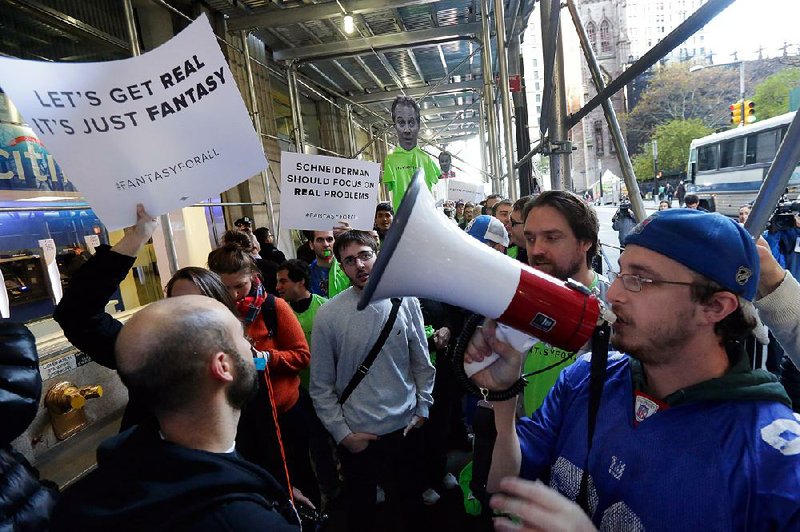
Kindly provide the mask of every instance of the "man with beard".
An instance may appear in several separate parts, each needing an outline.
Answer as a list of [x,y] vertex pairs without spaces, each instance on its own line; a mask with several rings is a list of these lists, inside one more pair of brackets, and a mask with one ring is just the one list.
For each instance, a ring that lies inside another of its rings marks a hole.
[[281,487],[266,471],[240,458],[235,450],[234,441],[241,409],[257,390],[256,372],[250,345],[244,335],[241,324],[226,306],[208,297],[190,295],[170,298],[150,304],[128,320],[117,338],[115,349],[119,375],[131,393],[143,401],[158,419],[158,428],[147,425],[136,426],[104,442],[98,450],[98,467],[64,493],[53,515],[52,530],[295,530],[275,508],[288,508],[288,501]]
[[391,193],[393,209],[397,211],[407,188],[411,182],[415,171],[419,168],[423,169],[425,182],[429,190],[437,183],[441,172],[430,156],[418,147],[418,138],[420,127],[420,112],[418,104],[411,98],[399,95],[393,102],[391,108],[391,116],[397,136],[399,145],[385,158],[383,172],[383,181]]
[[[800,530],[800,422],[790,409],[790,401],[775,377],[764,370],[751,370],[741,341],[757,325],[753,305],[759,281],[759,258],[751,236],[736,222],[720,215],[677,208],[656,213],[635,227],[620,258],[620,270],[606,296],[618,318],[613,327],[612,344],[623,353],[608,358],[601,398],[589,392],[590,360],[585,356],[564,372],[543,405],[532,417],[515,422],[516,399],[493,402],[497,434],[489,480],[490,491],[504,490],[507,494],[492,499],[493,509],[521,516],[522,525],[544,529],[593,530],[697,530],[710,526],[723,530]],[[481,360],[493,349],[501,358],[473,377],[477,385],[495,390],[504,389],[519,378],[522,355],[494,337],[492,323],[473,337],[465,359]],[[600,408],[589,431],[590,402]],[[581,491],[583,508],[573,502]],[[587,451],[587,440],[593,431],[591,451]],[[549,482],[549,489],[533,479]]]
[[[420,305],[417,299],[410,297],[391,301],[385,300],[373,302],[360,312],[357,305],[377,257],[377,244],[371,235],[360,231],[347,231],[339,236],[334,245],[334,252],[353,285],[322,306],[317,314],[312,335],[312,351],[310,391],[317,414],[338,445],[343,470],[348,522],[347,530],[359,532],[372,529],[376,515],[376,491],[379,480],[386,489],[388,498],[397,500],[402,508],[408,530],[425,530],[421,524],[423,480],[422,442],[420,431],[416,430],[429,415],[435,371],[430,362]],[[394,476],[394,482],[382,483],[384,475]]]
[[[591,260],[597,251],[599,224],[595,211],[578,196],[568,191],[546,191],[528,202],[523,209],[524,228],[523,233],[529,266],[564,281],[571,278],[585,285],[604,301],[609,286],[608,281],[590,268]],[[528,416],[541,405],[563,369],[574,362],[579,355],[550,345],[544,342],[537,342],[526,357],[523,372],[528,373],[537,371],[535,378],[530,379],[523,396],[524,411]]]

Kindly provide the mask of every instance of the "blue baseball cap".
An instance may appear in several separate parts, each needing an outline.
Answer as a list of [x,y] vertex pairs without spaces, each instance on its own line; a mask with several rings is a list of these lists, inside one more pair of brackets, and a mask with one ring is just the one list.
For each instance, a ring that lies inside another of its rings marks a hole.
[[502,223],[495,217],[488,215],[480,215],[469,222],[465,229],[466,232],[483,243],[492,242],[501,244],[508,247],[509,243],[508,235],[506,230]]
[[653,214],[633,228],[625,240],[625,245],[637,245],[659,253],[714,281],[727,290],[751,302],[756,295],[760,268],[759,257],[753,239],[740,224],[722,215],[689,209],[667,209]]

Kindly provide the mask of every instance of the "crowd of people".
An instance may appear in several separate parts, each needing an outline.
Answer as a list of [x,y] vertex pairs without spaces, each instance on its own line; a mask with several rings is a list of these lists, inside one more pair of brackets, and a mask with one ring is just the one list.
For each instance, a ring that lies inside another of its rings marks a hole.
[[[355,310],[395,214],[391,203],[378,204],[372,232],[353,231],[345,224],[328,231],[305,232],[304,257],[286,260],[269,231],[242,217],[208,256],[208,268],[182,268],[166,283],[166,299],[143,308],[123,325],[104,309],[158,224],[140,205],[137,223],[114,247],[103,246],[76,272],[54,315],[70,341],[95,361],[118,372],[130,395],[119,434],[100,445],[97,468],[59,496],[54,486],[39,482],[24,458],[5,448],[0,465],[24,480],[25,496],[35,501],[14,516],[53,530],[95,529],[288,530],[321,525],[325,511],[341,508],[349,531],[374,530],[383,499],[398,505],[405,530],[428,530],[424,508],[460,482],[447,468],[448,443],[461,436],[466,444],[478,398],[465,395],[457,384],[454,349],[470,311],[435,301],[411,297],[373,302],[362,311]],[[800,396],[790,382],[800,363],[800,285],[782,253],[798,253],[762,239],[755,243],[743,229],[749,209],[741,210],[739,222],[694,208],[666,208],[624,229],[619,271],[601,275],[591,268],[598,251],[599,220],[593,208],[579,196],[563,191],[548,191],[513,202],[494,194],[478,205],[444,203],[464,232],[496,251],[563,281],[576,279],[616,314],[611,339],[613,350],[602,370],[592,368],[591,344],[574,353],[540,341],[524,354],[497,339],[491,319],[468,339],[463,361],[479,361],[494,351],[501,358],[471,378],[482,390],[508,389],[522,374],[532,375],[519,397],[491,403],[497,434],[483,497],[467,466],[460,474],[466,509],[488,527],[494,515],[496,528],[587,530],[711,528],[746,530],[788,530],[800,528],[800,416]],[[766,324],[783,360],[767,368],[744,350],[749,336],[764,342]],[[24,388],[28,415],[42,389]],[[783,230],[776,242],[800,236],[800,216],[794,228]],[[24,493],[12,481],[9,499]],[[601,392],[591,384],[601,370]]]

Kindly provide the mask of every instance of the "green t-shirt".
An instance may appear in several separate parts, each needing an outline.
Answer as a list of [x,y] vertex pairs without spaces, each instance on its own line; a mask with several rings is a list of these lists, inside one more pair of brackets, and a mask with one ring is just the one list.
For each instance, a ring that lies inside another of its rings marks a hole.
[[337,260],[334,259],[329,270],[328,294],[328,298],[332,298],[336,295],[345,290],[351,286],[351,282],[344,271],[341,268]]
[[508,247],[506,253],[510,258],[517,259],[519,252],[519,247],[515,245],[511,245],[513,246]]
[[398,145],[384,160],[383,181],[392,193],[392,204],[396,212],[417,168],[423,168],[425,175],[425,180],[429,190],[438,182],[438,178],[441,172],[437,165],[429,155],[416,146],[411,150],[407,151]]
[[[529,352],[523,364],[523,373],[537,371],[555,365],[550,369],[536,375],[529,377],[529,381],[523,392],[523,406],[525,415],[529,416],[542,405],[545,398],[555,384],[562,370],[569,366],[575,361],[577,354],[550,345],[539,340]],[[600,298],[604,302],[609,282],[595,273],[594,280],[589,288]]]
[[[303,312],[300,313],[294,312],[301,326],[308,344],[310,346],[313,323],[316,314],[320,306],[325,303],[328,299],[316,294],[311,294],[311,302],[308,308]],[[309,378],[309,368],[306,368],[300,372],[301,384],[308,390]]]

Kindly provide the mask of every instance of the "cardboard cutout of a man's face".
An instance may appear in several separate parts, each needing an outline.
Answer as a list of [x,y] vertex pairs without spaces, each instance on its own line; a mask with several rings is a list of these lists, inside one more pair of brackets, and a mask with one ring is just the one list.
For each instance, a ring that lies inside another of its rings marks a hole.
[[447,174],[451,170],[452,162],[452,157],[448,152],[444,151],[440,153],[438,158],[440,167],[443,174]]
[[397,134],[399,144],[404,150],[408,151],[417,146],[420,128],[420,124],[413,106],[407,105],[397,105],[395,112],[394,127]]

